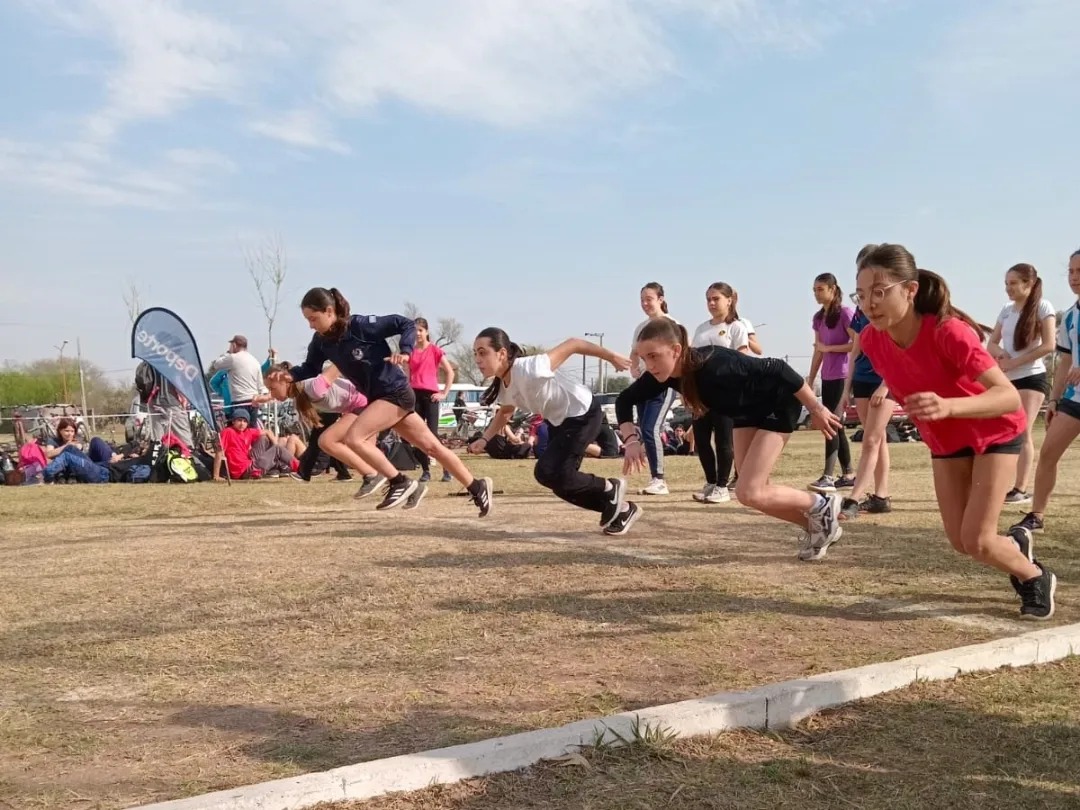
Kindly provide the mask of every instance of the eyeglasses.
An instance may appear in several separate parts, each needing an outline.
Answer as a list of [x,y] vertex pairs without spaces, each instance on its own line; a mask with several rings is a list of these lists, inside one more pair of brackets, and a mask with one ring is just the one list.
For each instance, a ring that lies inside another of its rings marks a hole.
[[865,300],[857,293],[850,293],[850,299],[857,305],[861,305],[865,303],[879,303],[883,301],[888,290],[905,282],[899,281],[891,284],[880,287],[873,288],[867,300]]

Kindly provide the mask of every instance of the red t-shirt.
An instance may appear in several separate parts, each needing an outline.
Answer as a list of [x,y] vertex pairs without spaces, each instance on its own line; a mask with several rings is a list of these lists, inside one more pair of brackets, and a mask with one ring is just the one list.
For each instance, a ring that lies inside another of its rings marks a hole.
[[[976,378],[997,365],[971,327],[959,318],[949,318],[939,324],[937,317],[925,315],[914,343],[905,349],[897,345],[887,333],[872,327],[864,329],[860,335],[860,347],[900,403],[914,393],[932,392],[944,398],[957,398],[979,395],[987,390]],[[995,418],[957,418],[930,422],[914,419],[924,441],[934,455],[948,455],[969,447],[981,455],[988,447],[1013,440],[1027,429],[1024,409],[1018,410]]]
[[414,349],[409,358],[410,384],[413,389],[420,391],[436,392],[440,390],[437,372],[444,356],[443,350],[435,344],[429,344],[424,350]]
[[249,428],[242,432],[237,430],[231,426],[227,426],[220,433],[220,441],[223,454],[225,458],[230,478],[239,479],[252,464],[251,454],[252,448],[262,435],[262,430],[255,428]]

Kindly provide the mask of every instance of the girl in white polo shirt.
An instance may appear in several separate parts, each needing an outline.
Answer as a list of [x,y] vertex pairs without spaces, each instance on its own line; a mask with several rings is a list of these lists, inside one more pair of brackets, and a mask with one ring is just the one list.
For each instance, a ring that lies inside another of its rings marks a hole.
[[[693,432],[696,452],[705,474],[706,482],[701,492],[692,495],[697,502],[718,503],[730,500],[729,481],[734,461],[733,422],[731,417],[707,411],[693,421]],[[717,346],[747,353],[749,349],[749,335],[738,314],[735,302],[735,293],[731,286],[721,281],[707,287],[706,302],[711,318],[697,327],[690,342],[693,348]],[[715,437],[715,453],[713,447]]]
[[474,342],[474,353],[478,369],[486,378],[495,378],[481,400],[483,405],[499,405],[498,410],[481,437],[469,446],[469,453],[483,453],[489,440],[500,434],[517,408],[541,414],[550,425],[546,450],[536,463],[534,474],[538,482],[569,503],[601,514],[600,524],[606,534],[625,535],[640,514],[640,509],[631,502],[625,502],[626,482],[620,478],[605,479],[580,471],[587,446],[597,438],[604,414],[588,388],[557,374],[557,370],[574,354],[602,358],[621,371],[629,369],[629,359],[588,341],[572,338],[543,353],[526,356],[501,328],[490,327],[480,332]]
[[1006,292],[1011,302],[1001,312],[988,342],[988,349],[1019,393],[1027,419],[1027,426],[1017,466],[1015,485],[1005,497],[1005,503],[1030,503],[1032,499],[1027,487],[1035,456],[1031,428],[1050,389],[1043,357],[1053,352],[1056,327],[1054,306],[1042,297],[1042,282],[1032,264],[1021,263],[1009,268],[1005,278]]

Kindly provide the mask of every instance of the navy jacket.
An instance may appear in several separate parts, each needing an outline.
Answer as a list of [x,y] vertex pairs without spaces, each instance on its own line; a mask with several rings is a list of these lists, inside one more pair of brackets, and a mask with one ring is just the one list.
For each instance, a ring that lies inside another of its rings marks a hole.
[[372,401],[409,387],[408,377],[400,367],[386,362],[392,351],[385,339],[400,335],[400,353],[411,354],[415,347],[416,328],[414,320],[395,314],[385,316],[367,315],[352,315],[344,334],[338,339],[316,334],[309,345],[305,362],[293,367],[290,372],[295,381],[310,379],[321,373],[325,361],[330,360],[344,376]]

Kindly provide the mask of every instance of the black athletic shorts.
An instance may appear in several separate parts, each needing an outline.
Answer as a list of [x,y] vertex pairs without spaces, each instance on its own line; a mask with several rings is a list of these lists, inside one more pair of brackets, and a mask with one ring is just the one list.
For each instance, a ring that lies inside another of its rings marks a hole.
[[802,407],[798,399],[792,395],[769,413],[745,414],[733,418],[733,429],[746,428],[755,428],[783,434],[791,434],[797,430]]
[[[1021,451],[1024,441],[1024,434],[1022,433],[1009,441],[987,447],[981,455],[1001,454],[1006,455],[1019,455]],[[967,447],[953,453],[942,455],[931,454],[932,459],[947,459],[972,458],[976,456],[975,452],[971,447]]]
[[389,402],[408,412],[414,412],[416,405],[416,396],[414,390],[410,387],[406,387],[375,397],[375,400]]
[[1040,392],[1045,396],[1049,394],[1050,390],[1050,384],[1047,373],[1043,372],[1038,374],[1028,376],[1010,381],[1017,390],[1028,390]]
[[1056,410],[1058,414],[1064,414],[1080,421],[1080,405],[1072,400],[1062,399],[1058,402]]
[[[866,382],[853,379],[851,391],[854,399],[870,399],[880,386],[880,383]],[[895,397],[890,392],[887,396],[888,399],[895,401]]]

